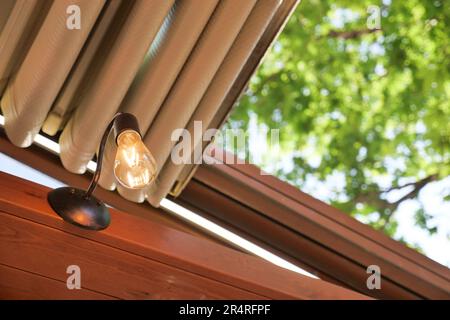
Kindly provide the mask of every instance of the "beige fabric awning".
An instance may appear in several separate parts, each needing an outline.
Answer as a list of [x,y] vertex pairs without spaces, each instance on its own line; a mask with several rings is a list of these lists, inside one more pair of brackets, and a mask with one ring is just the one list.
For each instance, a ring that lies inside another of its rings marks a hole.
[[[112,171],[115,144],[108,141],[100,184],[104,189],[117,190],[123,197],[136,202],[147,200],[155,207],[177,185],[175,193],[180,193],[196,166],[188,165],[174,165],[169,156],[175,144],[170,138],[174,129],[185,128],[192,133],[194,121],[202,121],[203,131],[220,125],[236,100],[230,101],[230,95],[236,98],[236,91],[240,92],[271,42],[295,5],[295,0],[109,0],[60,0],[54,1],[20,0],[15,1],[5,0],[0,3],[0,77],[1,109],[5,119],[5,130],[11,142],[20,147],[28,147],[40,130],[59,139],[61,161],[66,169],[75,173],[85,173],[87,164],[95,154],[103,132],[115,113],[120,111],[133,113],[137,116],[145,143],[154,156],[159,169],[157,182],[144,191],[128,190],[116,184]],[[81,14],[81,30],[72,30],[66,27],[69,5],[79,5]],[[206,147],[198,138],[190,143]]]

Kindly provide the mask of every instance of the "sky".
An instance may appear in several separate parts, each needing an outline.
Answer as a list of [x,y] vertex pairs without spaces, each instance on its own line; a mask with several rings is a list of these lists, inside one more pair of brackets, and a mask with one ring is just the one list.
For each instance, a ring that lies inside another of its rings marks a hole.
[[33,181],[51,188],[56,188],[60,187],[65,186],[65,184],[53,178],[46,175],[39,171],[27,166],[20,162],[0,152],[0,171],[2,171],[22,178],[31,181]]

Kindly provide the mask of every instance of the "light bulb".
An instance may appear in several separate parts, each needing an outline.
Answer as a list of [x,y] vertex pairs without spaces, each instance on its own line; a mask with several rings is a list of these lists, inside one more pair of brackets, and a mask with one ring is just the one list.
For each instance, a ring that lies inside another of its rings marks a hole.
[[126,130],[117,136],[117,144],[118,146],[114,164],[114,173],[119,182],[124,186],[131,189],[139,189],[143,188],[154,180],[156,175],[157,170],[156,163],[153,157],[142,141],[140,136],[135,130]]

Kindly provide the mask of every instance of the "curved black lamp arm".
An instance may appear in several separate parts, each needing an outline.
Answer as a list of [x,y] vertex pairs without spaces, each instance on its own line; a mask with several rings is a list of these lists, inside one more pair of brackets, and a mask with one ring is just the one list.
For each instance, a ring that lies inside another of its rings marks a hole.
[[85,197],[88,198],[91,196],[97,185],[100,177],[102,167],[103,157],[104,151],[109,134],[112,128],[117,117],[121,115],[123,113],[117,113],[108,125],[103,135],[100,143],[99,150],[97,158],[97,164],[95,172],[91,181],[88,189],[86,192]]
[[49,192],[47,196],[48,201],[53,210],[66,221],[70,223],[89,230],[101,230],[106,228],[110,223],[110,215],[108,209],[103,202],[95,198],[92,194],[98,183],[100,176],[105,147],[109,134],[113,129],[115,140],[121,132],[128,130],[132,130],[140,134],[138,123],[136,117],[128,113],[117,113],[108,125],[103,135],[100,143],[96,170],[87,191],[70,187],[63,187],[55,189]]
[[117,113],[108,125],[103,135],[100,143],[99,150],[97,158],[97,166],[93,177],[91,181],[88,189],[85,194],[85,197],[88,198],[91,196],[97,185],[100,177],[102,167],[103,157],[104,152],[107,140],[110,133],[113,128],[114,130],[115,140],[121,132],[127,130],[133,130],[140,134],[140,133],[136,117],[129,113]]

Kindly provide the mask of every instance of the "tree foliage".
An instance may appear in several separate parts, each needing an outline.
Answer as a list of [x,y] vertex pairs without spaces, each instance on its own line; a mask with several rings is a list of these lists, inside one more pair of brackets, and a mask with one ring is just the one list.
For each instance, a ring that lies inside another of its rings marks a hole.
[[[304,0],[300,4],[254,77],[231,117],[228,126],[249,129],[252,117],[261,125],[280,129],[280,157],[289,157],[294,166],[287,168],[281,167],[274,174],[300,188],[310,179],[315,178],[324,181],[337,174],[342,176],[345,182],[341,189],[334,192],[329,202],[351,214],[369,215],[375,212],[379,217],[372,225],[391,235],[395,233],[397,225],[394,213],[404,200],[417,199],[419,192],[429,183],[450,175],[450,43],[449,38],[450,22],[449,2],[441,0],[376,1]],[[429,216],[422,208],[416,214],[417,225],[433,233],[437,228],[428,224]],[[380,27],[370,27],[367,20],[373,18],[367,8],[372,5],[377,5],[381,12]],[[387,196],[394,191],[400,191],[401,195],[394,201]]]

